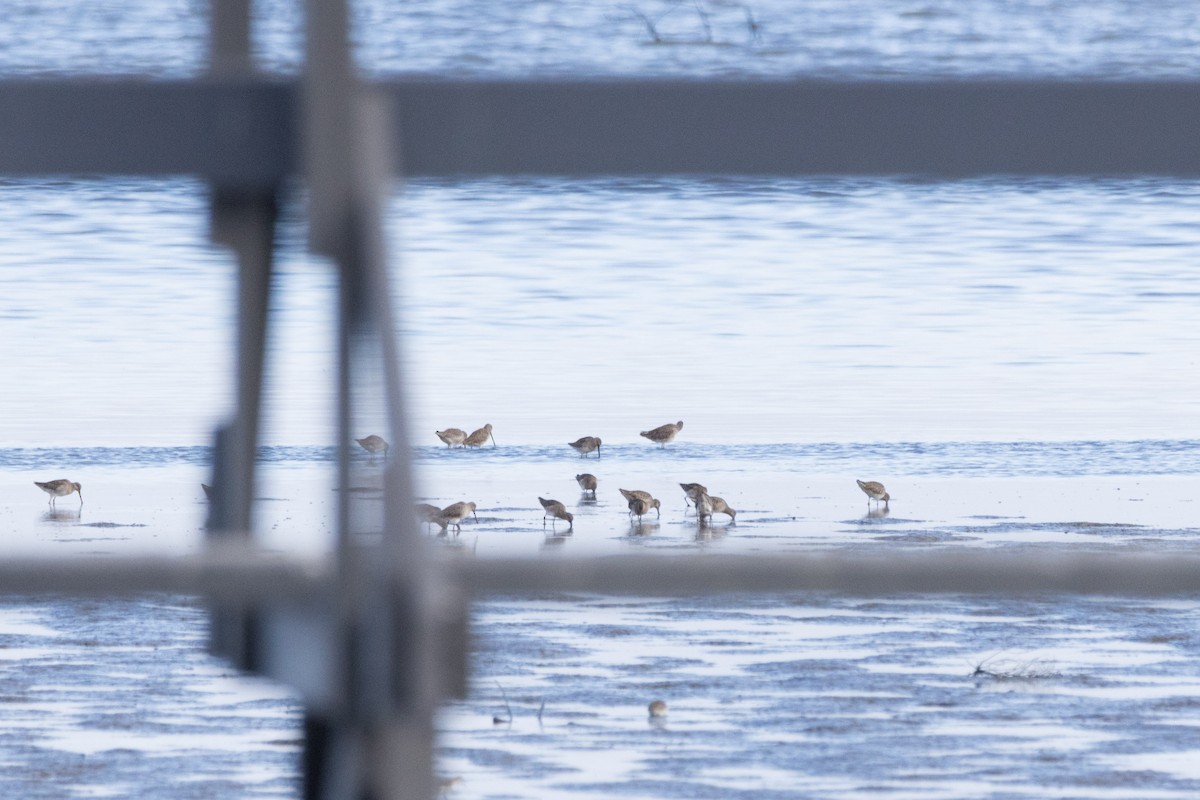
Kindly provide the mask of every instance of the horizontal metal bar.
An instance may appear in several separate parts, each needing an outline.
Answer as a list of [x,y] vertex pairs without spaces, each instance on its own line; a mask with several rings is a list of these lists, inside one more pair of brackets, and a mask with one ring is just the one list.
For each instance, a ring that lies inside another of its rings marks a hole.
[[554,591],[573,591],[614,595],[659,596],[729,593],[766,593],[811,590],[836,592],[856,596],[877,596],[904,593],[962,593],[1007,594],[1037,592],[1143,596],[1169,596],[1200,592],[1200,555],[1105,553],[1037,553],[1007,554],[984,550],[877,554],[826,552],[801,555],[723,556],[704,555],[648,557],[644,555],[586,559],[504,560],[457,560],[448,567],[465,588],[479,596]]
[[[431,567],[440,573],[437,583],[461,587],[477,596],[555,591],[570,591],[616,595],[663,596],[742,592],[832,591],[861,597],[905,593],[999,593],[1052,592],[1109,595],[1164,596],[1200,593],[1200,554],[1061,553],[1006,554],[983,550],[873,554],[837,552],[751,556],[729,555],[646,555],[568,559],[436,559]],[[16,558],[0,561],[0,594],[66,593],[95,595],[163,591],[207,596],[224,604],[268,603],[311,600],[335,589],[336,572],[330,559],[295,559],[231,546],[228,550],[190,557],[85,560]]]
[[266,601],[282,603],[313,600],[329,593],[334,586],[330,564],[324,559],[299,559],[254,551],[234,545],[205,554],[174,558],[166,557],[107,558],[97,559],[7,557],[0,564],[0,594],[17,595],[44,594],[113,595],[165,592],[209,597],[230,605],[248,605]]
[[80,80],[12,80],[0,82],[0,175],[196,175],[232,190],[269,190],[294,171],[297,164],[294,85],[265,79],[201,80],[186,82]]
[[944,176],[991,174],[1200,174],[1200,83],[950,82],[595,82],[406,83],[391,86],[399,108],[404,172],[413,175],[496,174],[551,174],[560,175],[686,173],[802,175],[807,174],[921,174]]
[[[395,149],[404,172],[412,176],[691,174],[910,174],[948,177],[995,174],[1200,176],[1200,82],[933,81],[899,82],[604,80],[574,81],[462,81],[406,80],[372,85],[392,98],[400,133]],[[236,189],[274,186],[299,170],[296,131],[298,92],[296,84],[269,79],[227,81],[208,79],[187,82],[81,81],[0,81],[0,175],[94,174],[145,175],[190,174]]]

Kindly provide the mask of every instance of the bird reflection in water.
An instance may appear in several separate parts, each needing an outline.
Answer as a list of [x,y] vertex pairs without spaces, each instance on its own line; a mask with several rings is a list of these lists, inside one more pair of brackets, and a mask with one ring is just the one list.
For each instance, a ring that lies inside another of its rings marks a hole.
[[61,523],[78,523],[81,518],[81,507],[60,509],[55,507],[50,507],[42,516],[42,521],[46,522]]

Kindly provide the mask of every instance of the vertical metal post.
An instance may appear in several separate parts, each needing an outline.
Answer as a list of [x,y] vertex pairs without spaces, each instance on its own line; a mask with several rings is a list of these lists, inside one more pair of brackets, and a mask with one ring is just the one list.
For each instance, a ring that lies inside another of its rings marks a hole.
[[[251,538],[255,472],[265,358],[270,287],[273,267],[277,206],[276,191],[256,191],[213,185],[210,207],[212,241],[231,247],[238,261],[238,356],[236,386],[237,404],[233,419],[221,426],[216,435],[213,484],[216,490],[207,526],[211,539]],[[210,73],[216,76],[234,76],[253,72],[250,50],[250,12],[248,0],[214,0],[211,25]],[[215,610],[210,633],[212,650],[228,658],[243,669],[254,669],[257,661],[254,618],[249,614]]]
[[[401,511],[410,507],[407,448],[399,403],[399,368],[392,321],[382,218],[390,177],[390,115],[364,91],[351,61],[346,0],[307,0],[304,118],[305,161],[309,194],[309,247],[336,262],[340,279],[338,410],[340,508],[338,514],[338,553],[340,588],[336,641],[343,651],[339,707],[319,719],[310,715],[306,789],[307,797],[429,798],[432,794],[432,716],[437,697],[432,666],[436,652],[424,548],[411,514]],[[386,473],[382,545],[365,545],[356,541],[358,513],[350,488],[350,450],[358,407],[381,400],[386,403],[393,458]],[[383,398],[366,396],[381,381]]]

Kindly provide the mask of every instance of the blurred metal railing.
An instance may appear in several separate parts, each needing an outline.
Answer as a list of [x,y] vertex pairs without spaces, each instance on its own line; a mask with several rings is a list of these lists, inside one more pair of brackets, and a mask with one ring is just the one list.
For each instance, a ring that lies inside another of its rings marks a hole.
[[[1200,592],[1200,556],[922,552],[917,557],[830,553],[753,557],[672,556],[668,571],[644,556],[582,560],[486,561],[435,559],[410,517],[411,484],[382,223],[382,202],[397,163],[410,175],[551,174],[915,174],[936,177],[1000,174],[1200,176],[1200,82],[1106,83],[1047,81],[944,82],[412,81],[365,85],[351,66],[345,0],[308,0],[306,67],[302,80],[289,82],[256,73],[251,55],[249,0],[213,0],[211,72],[197,81],[0,81],[0,174],[194,175],[211,183],[213,239],[236,252],[239,274],[238,411],[217,433],[209,547],[196,557],[88,561],[21,559],[0,561],[0,591],[99,594],[169,591],[202,594],[213,604],[212,648],[238,665],[286,681],[306,700],[305,796],[311,798],[432,797],[432,713],[441,700],[465,689],[467,603],[479,594],[555,589],[647,595],[817,589],[867,595],[901,592],[1068,592],[1160,595]],[[295,177],[307,181],[310,249],[330,260],[339,274],[339,505],[337,550],[326,559],[303,559],[257,551],[250,521],[277,209]],[[384,514],[355,502],[348,445],[371,397],[367,383],[387,399],[376,418],[389,429],[395,458],[386,470]],[[378,545],[355,544],[360,530],[383,531]]]

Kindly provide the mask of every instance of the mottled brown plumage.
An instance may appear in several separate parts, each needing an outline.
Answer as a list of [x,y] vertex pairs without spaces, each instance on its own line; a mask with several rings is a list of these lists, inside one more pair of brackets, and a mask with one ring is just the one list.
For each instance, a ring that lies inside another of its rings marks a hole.
[[382,452],[386,460],[390,445],[381,437],[377,435],[370,435],[364,438],[355,440],[362,448],[372,455]]
[[80,503],[82,506],[82,499],[81,484],[65,479],[57,479],[46,482],[33,482],[50,496],[48,503],[50,505],[56,505],[57,498],[69,495],[76,492],[79,493]]
[[463,444],[469,447],[480,447],[491,438],[494,448],[496,444],[492,435],[492,424],[488,423],[481,428],[474,431],[465,437]]
[[589,473],[584,473],[574,476],[577,482],[583,492],[590,492],[595,499],[598,483],[597,477]]
[[[651,507],[656,510],[658,517],[661,517],[661,505],[660,501],[654,498],[650,493],[643,490],[631,490],[619,489],[619,491],[626,500],[630,502],[636,499],[642,501],[645,506],[645,510],[638,514],[639,517],[648,512]],[[630,505],[630,511],[636,513],[632,505]]]
[[876,481],[869,481],[855,480],[859,487],[868,497],[868,506],[870,505],[870,501],[883,502],[886,507],[890,499],[890,495],[882,484]]
[[584,436],[568,445],[580,453],[581,457],[586,457],[587,454],[595,451],[598,458],[601,445],[601,438],[592,436]]
[[707,488],[699,483],[681,483],[679,484],[685,493],[685,506],[694,504],[695,496],[697,492],[707,492]]
[[662,446],[674,440],[677,434],[682,429],[684,422],[681,420],[675,423],[668,423],[647,431],[642,431],[639,435],[659,444]]
[[440,431],[434,431],[439,439],[449,447],[456,445],[463,445],[467,436],[466,432],[460,429],[451,427]]
[[545,527],[546,518],[550,518],[553,526],[554,520],[561,519],[569,523],[569,527],[573,527],[573,515],[567,511],[563,503],[556,500],[543,498],[539,496],[538,499],[544,510],[543,525]]
[[468,516],[474,516],[477,522],[476,507],[476,502],[461,501],[450,505],[441,510],[441,517],[447,525],[454,525],[457,531],[461,531],[461,522]]

